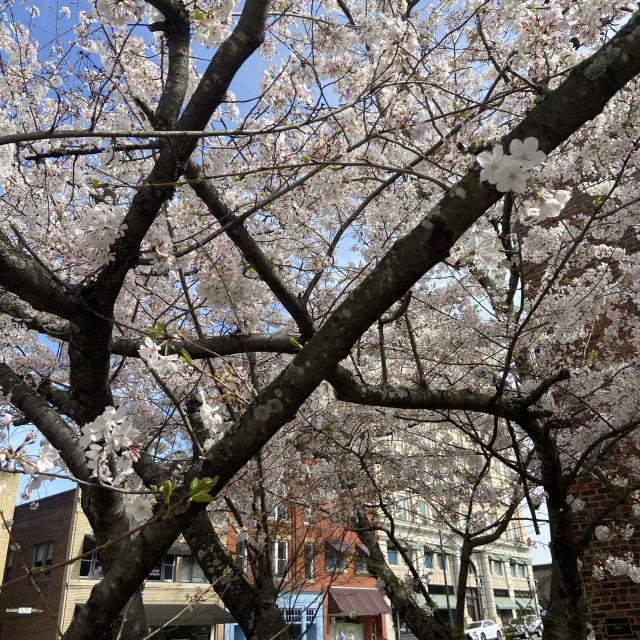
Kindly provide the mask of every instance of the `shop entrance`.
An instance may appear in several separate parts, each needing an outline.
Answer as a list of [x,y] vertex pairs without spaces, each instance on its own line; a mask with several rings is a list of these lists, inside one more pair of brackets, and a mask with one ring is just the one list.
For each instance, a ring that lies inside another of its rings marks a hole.
[[360,618],[340,617],[334,617],[335,624],[332,624],[331,640],[337,640],[341,628],[346,640],[350,640],[349,633],[353,633],[353,640],[364,640],[364,625]]

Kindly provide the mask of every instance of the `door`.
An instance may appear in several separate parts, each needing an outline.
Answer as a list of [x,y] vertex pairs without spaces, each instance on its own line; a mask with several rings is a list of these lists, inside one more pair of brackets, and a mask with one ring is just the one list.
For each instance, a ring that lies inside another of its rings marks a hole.
[[336,618],[332,634],[332,640],[338,640],[340,629],[344,632],[345,640],[350,640],[349,633],[353,632],[353,640],[364,640],[364,625],[361,623],[355,622],[355,620],[350,618]]
[[352,632],[354,636],[354,640],[364,640],[364,625],[360,623],[344,622],[343,628],[345,636],[345,640],[350,640],[349,632]]

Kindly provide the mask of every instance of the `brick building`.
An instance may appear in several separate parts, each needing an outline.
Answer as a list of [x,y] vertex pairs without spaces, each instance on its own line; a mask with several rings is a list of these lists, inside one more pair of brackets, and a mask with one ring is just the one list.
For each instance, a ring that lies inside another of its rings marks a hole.
[[[366,562],[369,552],[354,533],[343,528],[329,525],[325,518],[315,518],[309,511],[298,506],[282,504],[270,514],[271,549],[274,577],[279,587],[278,605],[289,625],[289,637],[310,640],[335,640],[342,628],[346,638],[351,631],[355,640],[387,640],[386,619],[391,609],[376,587],[374,578],[369,575]],[[251,575],[251,550],[244,540],[237,537],[232,529],[227,538],[228,547],[239,565]],[[225,640],[245,640],[239,625],[230,624],[226,626]]]
[[[100,577],[100,564],[96,553],[48,573],[37,574],[33,580],[24,580],[10,583],[0,591],[0,640],[55,640],[69,625],[76,611],[88,598],[91,590]],[[15,507],[10,546],[7,539],[0,555],[6,562],[3,585],[15,580],[34,567],[45,569],[90,551],[96,546],[89,524],[81,509],[78,488]],[[150,630],[165,626],[154,638],[165,640],[176,638],[194,640],[222,640],[224,623],[232,620],[213,592],[202,603],[186,611],[187,597],[206,581],[185,545],[175,544],[148,577],[143,592],[145,610]],[[12,496],[5,488],[7,502],[13,505],[16,496],[17,478]]]

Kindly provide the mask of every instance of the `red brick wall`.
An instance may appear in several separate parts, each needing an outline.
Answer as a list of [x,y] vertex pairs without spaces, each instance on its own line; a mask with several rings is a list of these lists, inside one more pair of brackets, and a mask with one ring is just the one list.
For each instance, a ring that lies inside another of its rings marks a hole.
[[[618,636],[607,636],[605,619],[618,618],[628,618],[631,624],[632,638],[640,638],[640,584],[634,582],[630,579],[606,573],[603,580],[595,579],[593,569],[595,564],[603,562],[608,556],[623,557],[631,553],[637,561],[640,556],[640,532],[636,531],[627,541],[618,536],[611,540],[597,540],[595,536],[582,555],[584,583],[591,609],[591,619],[597,640],[603,640]],[[583,477],[575,484],[575,494],[585,502],[585,509],[575,513],[575,531],[577,538],[581,535],[596,512],[607,505],[611,499],[611,491],[599,480],[592,477]],[[602,525],[622,529],[628,524],[637,524],[637,519],[632,516],[630,504],[623,504],[615,509],[603,519]]]

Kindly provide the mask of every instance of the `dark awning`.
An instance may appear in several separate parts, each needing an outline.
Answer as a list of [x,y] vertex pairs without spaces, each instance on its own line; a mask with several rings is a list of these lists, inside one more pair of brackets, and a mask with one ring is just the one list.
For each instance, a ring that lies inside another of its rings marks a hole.
[[370,553],[368,547],[362,543],[356,542],[355,547],[356,555],[361,558],[368,558],[370,557]]
[[219,606],[214,604],[198,604],[185,610],[185,606],[181,604],[145,604],[144,607],[148,625],[152,627],[159,627],[168,623],[171,626],[181,626],[200,625],[207,626],[235,622],[234,618],[229,613]]
[[337,540],[325,540],[325,549],[331,553],[338,554],[344,554],[348,552],[354,554],[354,549],[347,544],[346,542]]
[[328,598],[329,615],[335,615],[344,614],[351,617],[384,614],[391,613],[391,609],[377,589],[351,588],[345,588],[333,587],[329,589]]

